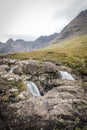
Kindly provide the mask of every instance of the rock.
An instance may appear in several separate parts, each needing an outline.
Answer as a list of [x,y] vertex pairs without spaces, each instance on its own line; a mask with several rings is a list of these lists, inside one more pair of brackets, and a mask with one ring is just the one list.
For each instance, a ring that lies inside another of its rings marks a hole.
[[5,74],[0,76],[8,81],[21,81],[23,79],[17,75],[11,74]]
[[38,63],[38,61],[30,60],[31,61],[25,60],[27,61],[21,61],[16,63],[17,67],[18,68],[14,69],[14,73],[17,74],[21,74],[19,73],[23,74],[21,73],[25,74],[29,74],[33,75],[39,70],[37,70],[39,66]]
[[9,61],[9,59],[0,59],[0,65],[7,65]]
[[[9,105],[5,111],[7,113],[7,117],[5,113],[5,117],[3,124],[4,122],[4,127],[7,127],[14,130],[16,129],[20,130],[35,129],[39,129],[43,128],[43,130],[53,130],[55,127],[55,130],[58,129],[62,130],[63,129],[69,128],[69,130],[73,129],[78,126],[79,128],[81,123],[81,128],[83,128],[86,126],[87,120],[87,95],[85,95],[85,93],[84,89],[80,86],[75,85],[75,86],[69,86],[63,85],[65,86],[62,86],[54,88],[43,96],[38,98],[34,97],[35,96],[30,95],[24,96],[28,93],[24,92],[20,93],[17,98],[21,99],[19,102],[11,104],[7,104]],[[27,97],[29,96],[29,98]],[[8,110],[8,114],[7,112]],[[28,98],[25,98],[26,97]],[[8,115],[9,114],[11,115]],[[9,123],[6,123],[7,122]],[[66,122],[68,123],[65,123]]]
[[[78,128],[77,127],[82,130],[85,130],[87,127],[87,83],[77,80],[70,81],[68,80],[64,80],[60,78],[59,70],[68,70],[66,71],[71,72],[70,68],[56,66],[54,63],[48,62],[41,62],[33,60],[25,60],[23,61],[17,61],[14,66],[18,66],[16,67],[15,67],[12,73],[3,73],[0,77],[0,130],[52,130],[75,130]],[[33,96],[30,92],[28,88],[25,86],[27,81],[31,81],[35,83],[40,91],[40,92],[42,96],[38,97]],[[23,82],[23,84],[20,83]]]
[[57,68],[61,71],[68,71],[66,72],[70,73],[72,72],[71,68],[63,66],[61,66]]
[[18,63],[18,60],[16,59],[9,59],[8,65],[11,66],[11,65],[15,65],[17,61]]
[[23,74],[23,71],[21,67],[20,66],[16,66],[13,71],[14,74],[21,75]]
[[60,62],[56,62],[55,65],[57,66],[61,66],[63,64]]
[[18,89],[15,89],[13,88],[8,91],[11,93],[19,92],[18,91]]
[[40,74],[49,73],[53,73],[56,77],[56,74],[58,78],[58,70],[56,66],[54,66],[56,65],[50,62],[44,62],[40,63],[39,61],[31,60],[29,61],[20,61],[20,64],[19,62],[17,63],[18,67],[17,69],[16,67],[17,71],[15,69],[14,72],[15,73],[19,72],[20,74],[20,70],[21,68],[21,73],[35,75],[36,74],[38,74],[42,73]]
[[32,96],[32,94],[28,92],[23,91],[23,92],[20,93],[16,98],[17,101],[22,100],[22,101],[26,99],[28,99],[28,97]]
[[7,73],[7,72],[9,69],[8,65],[0,65],[0,74],[2,74]]
[[0,59],[0,65],[10,65],[8,66],[12,65],[16,65],[14,64],[19,60],[15,59]]

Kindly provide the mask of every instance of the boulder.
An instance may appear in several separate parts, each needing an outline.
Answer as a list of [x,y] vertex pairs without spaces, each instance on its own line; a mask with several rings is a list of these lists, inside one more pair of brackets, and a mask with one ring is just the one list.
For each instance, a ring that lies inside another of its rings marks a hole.
[[21,61],[16,63],[17,67],[18,66],[15,70],[14,68],[14,73],[20,73],[20,69],[21,69],[21,73],[34,75],[43,74],[47,73],[52,74],[56,77],[58,77],[58,70],[56,66],[54,66],[56,65],[50,62],[44,62],[40,63],[40,62],[35,60],[31,60],[29,61]]
[[23,74],[23,70],[21,66],[16,66],[13,71],[14,74],[21,75]]

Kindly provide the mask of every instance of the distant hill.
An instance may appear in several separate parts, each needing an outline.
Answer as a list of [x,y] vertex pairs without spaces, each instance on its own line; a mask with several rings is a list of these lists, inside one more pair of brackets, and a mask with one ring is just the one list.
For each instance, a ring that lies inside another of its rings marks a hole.
[[65,39],[67,38],[76,36],[80,36],[86,34],[87,34],[87,10],[83,11],[74,19],[65,27],[55,39],[54,41],[66,40]]
[[48,43],[52,41],[54,39],[55,39],[56,36],[58,36],[58,33],[54,33],[54,34],[47,36],[41,36],[34,41],[28,41],[20,40],[22,39],[16,40],[14,41],[13,39],[9,39],[6,43],[0,43],[0,53],[4,53],[17,52],[26,52],[38,49],[42,48],[48,45]]

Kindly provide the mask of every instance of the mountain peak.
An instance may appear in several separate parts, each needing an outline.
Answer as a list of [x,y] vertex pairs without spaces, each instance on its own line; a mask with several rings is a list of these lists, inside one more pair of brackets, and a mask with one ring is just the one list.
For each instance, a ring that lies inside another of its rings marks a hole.
[[87,17],[87,9],[80,12],[80,14],[76,17]]
[[13,43],[15,41],[13,39],[9,39],[8,38],[7,43]]
[[25,41],[21,39],[17,39],[17,40],[14,41],[16,42],[25,42]]

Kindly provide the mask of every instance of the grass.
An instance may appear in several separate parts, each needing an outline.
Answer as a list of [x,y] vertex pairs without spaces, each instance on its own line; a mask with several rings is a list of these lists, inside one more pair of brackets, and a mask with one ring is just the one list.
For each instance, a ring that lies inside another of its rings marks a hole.
[[[10,81],[0,80],[0,101],[9,102],[14,102],[16,97],[20,92],[24,91],[28,90],[27,89],[23,82],[21,80],[20,82],[14,81]],[[11,92],[10,94],[9,90],[13,88],[18,90],[19,91]]]
[[67,66],[72,68],[74,73],[78,74],[78,73],[82,76],[86,76],[87,74],[87,68],[86,70],[87,66],[87,35],[83,35],[85,36],[76,37],[60,42],[57,43],[57,42],[51,44],[47,47],[41,50],[30,52],[18,53],[4,54],[0,55],[0,58],[10,58],[14,59],[12,58],[21,59],[33,59],[42,61],[45,60],[50,61],[48,60],[55,62],[62,62],[63,65]]

